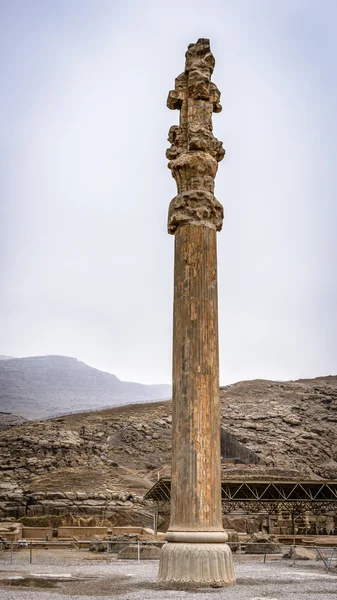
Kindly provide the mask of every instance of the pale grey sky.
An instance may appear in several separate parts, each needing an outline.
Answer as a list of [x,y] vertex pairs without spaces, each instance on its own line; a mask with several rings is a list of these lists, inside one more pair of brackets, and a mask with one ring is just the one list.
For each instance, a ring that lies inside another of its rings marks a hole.
[[337,343],[336,139],[337,133],[337,3],[333,0],[210,0],[206,1],[115,0],[2,0],[0,10],[2,96],[0,102],[1,137],[0,272],[0,353],[18,356],[48,354],[73,355],[91,365],[116,374],[119,378],[147,383],[170,382],[174,238],[166,233],[167,208],[176,191],[165,157],[168,127],[177,122],[178,113],[166,109],[166,96],[183,67],[187,44],[209,36],[216,63],[213,79],[222,93],[223,112],[214,116],[214,131],[228,152],[219,167],[215,195],[225,206],[225,225],[218,237],[220,362],[221,384],[252,378],[287,379],[337,373]]

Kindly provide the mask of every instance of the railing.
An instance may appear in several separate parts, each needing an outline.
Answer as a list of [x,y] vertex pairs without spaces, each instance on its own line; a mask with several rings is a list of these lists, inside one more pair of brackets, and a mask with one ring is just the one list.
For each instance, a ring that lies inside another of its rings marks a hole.
[[114,545],[137,546],[137,560],[141,561],[141,546],[161,546],[166,542],[162,541],[130,541],[108,540],[87,540],[65,541],[33,540],[25,541],[21,540],[17,541],[11,541],[3,539],[5,540],[0,541],[0,559],[4,559],[8,550],[11,565],[14,561],[14,551],[23,550],[29,550],[29,563],[33,564],[33,549],[49,547],[48,549],[55,548],[53,549],[68,547],[80,551],[82,544],[87,550],[90,545],[102,545],[106,546],[105,554],[108,561],[111,554],[118,554],[111,551]]
[[[108,563],[114,553],[115,557],[117,553],[112,551],[114,545],[123,546],[137,546],[137,561],[141,562],[141,548],[148,545],[153,546],[161,546],[167,542],[161,541],[130,541],[108,540],[96,540],[56,541],[38,540],[22,541],[10,541],[4,540],[0,541],[0,560],[5,560],[9,557],[10,564],[15,563],[15,550],[28,550],[29,558],[29,563],[33,565],[34,550],[48,546],[48,549],[55,548],[53,549],[68,547],[72,549],[80,550],[82,545],[87,550],[91,544],[96,545],[107,546],[102,555],[102,560],[104,555]],[[337,547],[321,546],[309,546],[292,544],[292,546],[286,546],[287,549],[292,548],[292,555],[290,559],[293,567],[299,559],[296,555],[296,549],[301,548],[308,550],[315,550],[317,556],[315,560],[320,560],[323,562],[327,572],[336,566],[334,563],[337,561]],[[235,554],[238,563],[241,563],[247,546],[252,545],[256,546],[256,542],[246,542],[239,541],[235,542],[227,542]],[[276,555],[276,552],[268,552],[270,543],[261,543],[264,547],[264,552],[256,554],[248,553],[250,557],[255,556],[260,556],[263,563],[267,562],[268,555]],[[120,560],[135,560],[128,558],[126,559],[120,558]]]

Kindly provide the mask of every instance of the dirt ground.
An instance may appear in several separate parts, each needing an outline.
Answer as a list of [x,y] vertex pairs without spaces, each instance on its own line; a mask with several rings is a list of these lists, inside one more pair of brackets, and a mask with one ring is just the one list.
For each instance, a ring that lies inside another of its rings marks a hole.
[[242,555],[239,563],[239,557],[235,554],[234,559],[237,584],[234,588],[210,588],[177,586],[173,589],[157,583],[158,561],[122,561],[113,556],[108,557],[86,551],[66,550],[35,550],[33,556],[33,564],[29,564],[29,550],[13,553],[11,564],[9,551],[0,555],[0,600],[107,600],[113,598],[121,600],[165,599],[208,600],[213,599],[240,600],[337,600],[337,569],[333,568],[328,574],[323,564],[316,561],[301,561],[292,566],[292,561],[270,556],[263,563],[263,557]]

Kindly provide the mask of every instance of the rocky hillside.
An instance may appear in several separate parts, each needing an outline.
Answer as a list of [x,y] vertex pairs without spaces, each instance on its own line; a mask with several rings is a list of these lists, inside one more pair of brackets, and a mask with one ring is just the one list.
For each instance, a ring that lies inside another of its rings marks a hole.
[[337,376],[330,376],[289,382],[277,382],[261,380],[241,382],[221,389],[222,407],[222,425],[237,437],[239,441],[262,458],[262,462],[283,469],[298,469],[305,477],[331,479],[337,479]]
[[[0,508],[7,513],[19,506],[29,514],[40,514],[59,504],[61,510],[68,510],[74,499],[83,506],[95,508],[91,501],[105,506],[103,495],[132,493],[141,496],[156,479],[158,474],[168,472],[171,453],[171,401],[164,401],[155,403],[131,405],[47,420],[14,428],[0,433]],[[251,381],[238,383],[221,389],[222,412],[221,427],[235,436],[236,440],[260,460],[259,464],[236,464],[235,456],[227,456],[223,466],[224,476],[229,477],[318,478],[337,479],[337,377],[325,377],[316,379],[282,383],[269,381]]]
[[114,375],[95,369],[76,359],[62,356],[43,356],[24,358],[9,358],[0,361],[0,410],[18,415],[29,419],[44,418],[67,412],[87,410],[94,410],[102,407],[141,401],[159,400],[163,398],[169,398],[171,394],[171,385],[145,385],[129,382],[122,382]]

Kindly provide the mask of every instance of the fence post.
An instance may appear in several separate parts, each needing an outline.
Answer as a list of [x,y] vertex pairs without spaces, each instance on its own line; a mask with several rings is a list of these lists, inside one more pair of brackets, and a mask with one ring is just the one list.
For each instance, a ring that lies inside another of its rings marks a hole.
[[13,559],[13,540],[11,543],[11,554],[10,561],[12,565]]
[[159,511],[158,506],[155,506],[154,508],[153,521],[153,525],[154,535],[157,535],[158,523],[158,515]]
[[32,564],[32,550],[33,552],[32,539],[30,542],[30,564]]
[[140,561],[140,543],[139,541],[137,542],[138,546],[137,550],[138,556],[138,561]]
[[330,570],[331,566],[335,551],[335,547],[333,547],[332,552],[329,563],[327,570],[328,571]]
[[296,543],[294,543],[293,548],[293,566],[295,566],[296,556]]
[[267,549],[267,547],[265,547],[264,559],[263,562],[266,563]]
[[241,563],[241,542],[239,542],[239,563]]
[[107,563],[109,560],[109,540],[107,543]]

